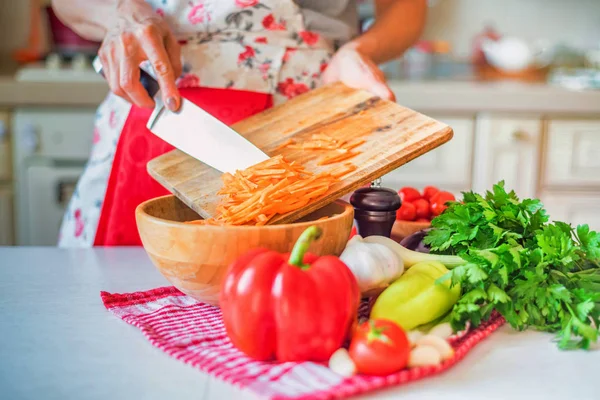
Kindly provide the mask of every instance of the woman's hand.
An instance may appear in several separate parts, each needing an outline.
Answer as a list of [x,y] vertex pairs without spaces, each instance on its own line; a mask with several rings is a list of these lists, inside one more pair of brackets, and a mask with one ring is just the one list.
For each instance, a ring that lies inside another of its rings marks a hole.
[[395,96],[386,83],[385,77],[383,73],[371,59],[362,53],[351,42],[338,50],[331,60],[322,77],[325,84],[339,81],[350,87],[357,89],[364,89],[382,98],[394,101]]
[[179,44],[164,20],[154,12],[150,5],[142,0],[123,0],[117,2],[117,17],[115,22],[108,28],[100,49],[99,54],[105,76],[113,93],[140,107],[154,107],[154,102],[140,82],[140,74],[139,65],[144,61],[149,60],[153,67],[161,90],[164,103],[170,110],[175,111],[180,107],[180,96],[175,83],[176,79],[181,73],[181,65]]

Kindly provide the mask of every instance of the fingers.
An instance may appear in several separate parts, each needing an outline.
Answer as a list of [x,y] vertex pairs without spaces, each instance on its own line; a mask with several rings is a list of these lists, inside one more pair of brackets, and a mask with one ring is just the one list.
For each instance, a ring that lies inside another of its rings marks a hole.
[[177,40],[173,34],[169,31],[166,37],[165,42],[165,47],[170,59],[174,74],[176,78],[181,76],[183,70],[181,56],[181,49],[179,44]]
[[367,90],[375,95],[387,100],[395,101],[395,96],[387,84],[384,73],[369,59],[353,49],[345,49],[338,52],[334,57],[325,71],[322,76],[322,80],[325,84],[340,81],[351,88]]
[[131,102],[131,100],[120,85],[120,65],[118,61],[117,52],[112,43],[110,45],[104,46],[99,53],[100,59],[102,64],[102,68],[104,76],[109,85],[110,90],[116,95],[126,100],[126,101]]
[[180,105],[180,96],[175,82],[176,76],[169,55],[166,50],[164,41],[159,29],[156,25],[148,25],[143,28],[141,33],[140,44],[148,59],[151,63],[154,69],[162,93],[164,104],[172,111],[176,111]]
[[121,37],[121,44],[120,73],[119,82],[121,89],[125,92],[132,103],[140,107],[151,108],[155,105],[153,100],[140,82],[140,69],[139,67],[140,51],[136,43],[136,38],[131,34],[123,34]]
[[140,71],[139,64],[131,57],[126,56],[122,58],[121,65],[120,86],[126,92],[132,103],[139,107],[148,108],[154,108],[154,102],[140,81]]

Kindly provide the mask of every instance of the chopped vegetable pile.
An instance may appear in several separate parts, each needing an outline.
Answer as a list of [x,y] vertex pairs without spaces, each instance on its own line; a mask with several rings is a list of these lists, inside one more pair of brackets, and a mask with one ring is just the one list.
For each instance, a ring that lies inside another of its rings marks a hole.
[[234,174],[223,174],[222,179],[225,186],[217,193],[223,197],[217,208],[217,215],[212,219],[192,221],[188,223],[196,224],[219,225],[264,225],[275,216],[287,213],[298,209],[306,205],[311,201],[324,195],[339,178],[356,169],[354,164],[344,164],[327,173],[313,174],[294,162],[288,162],[281,156],[276,156],[243,171],[238,171]]
[[460,284],[463,294],[451,311],[451,321],[455,330],[463,329],[468,321],[475,326],[489,317],[493,310],[500,312],[513,328],[520,330],[529,328],[558,333],[558,344],[561,349],[586,348],[597,340],[600,323],[600,234],[590,230],[586,224],[574,228],[564,222],[550,222],[541,202],[535,199],[519,200],[515,193],[504,190],[504,182],[500,182],[483,196],[470,192],[464,193],[463,203],[453,201],[445,212],[432,221],[432,229],[425,238],[425,242],[434,253],[458,255],[466,261],[464,265],[456,267],[439,280],[451,278],[452,284]]

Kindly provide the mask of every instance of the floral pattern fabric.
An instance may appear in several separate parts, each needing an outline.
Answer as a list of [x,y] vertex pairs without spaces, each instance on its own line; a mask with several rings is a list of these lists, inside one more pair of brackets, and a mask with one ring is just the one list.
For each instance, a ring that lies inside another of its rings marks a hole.
[[[278,104],[320,85],[321,75],[333,53],[333,44],[317,33],[305,30],[301,12],[295,2],[290,0],[147,0],[158,14],[166,20],[182,43],[183,73],[177,83],[180,88],[204,87],[237,89],[273,95],[273,103]],[[64,216],[59,238],[59,247],[91,247],[94,241],[103,202],[119,136],[131,108],[131,104],[110,93],[98,110],[94,133],[94,143],[90,159],[80,179]]]

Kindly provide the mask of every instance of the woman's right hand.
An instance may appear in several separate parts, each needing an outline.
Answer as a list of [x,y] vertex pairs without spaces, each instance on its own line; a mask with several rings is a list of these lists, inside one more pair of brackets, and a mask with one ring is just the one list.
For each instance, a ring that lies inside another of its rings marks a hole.
[[154,12],[151,6],[143,0],[121,0],[116,3],[118,18],[107,31],[99,51],[99,57],[102,63],[104,74],[113,93],[140,107],[154,107],[154,101],[148,94],[140,82],[140,72],[139,65],[144,61],[149,60],[154,69],[161,91],[164,103],[171,111],[176,111],[180,105],[180,96],[175,83],[176,79],[181,73],[180,47],[175,37],[164,20]]

